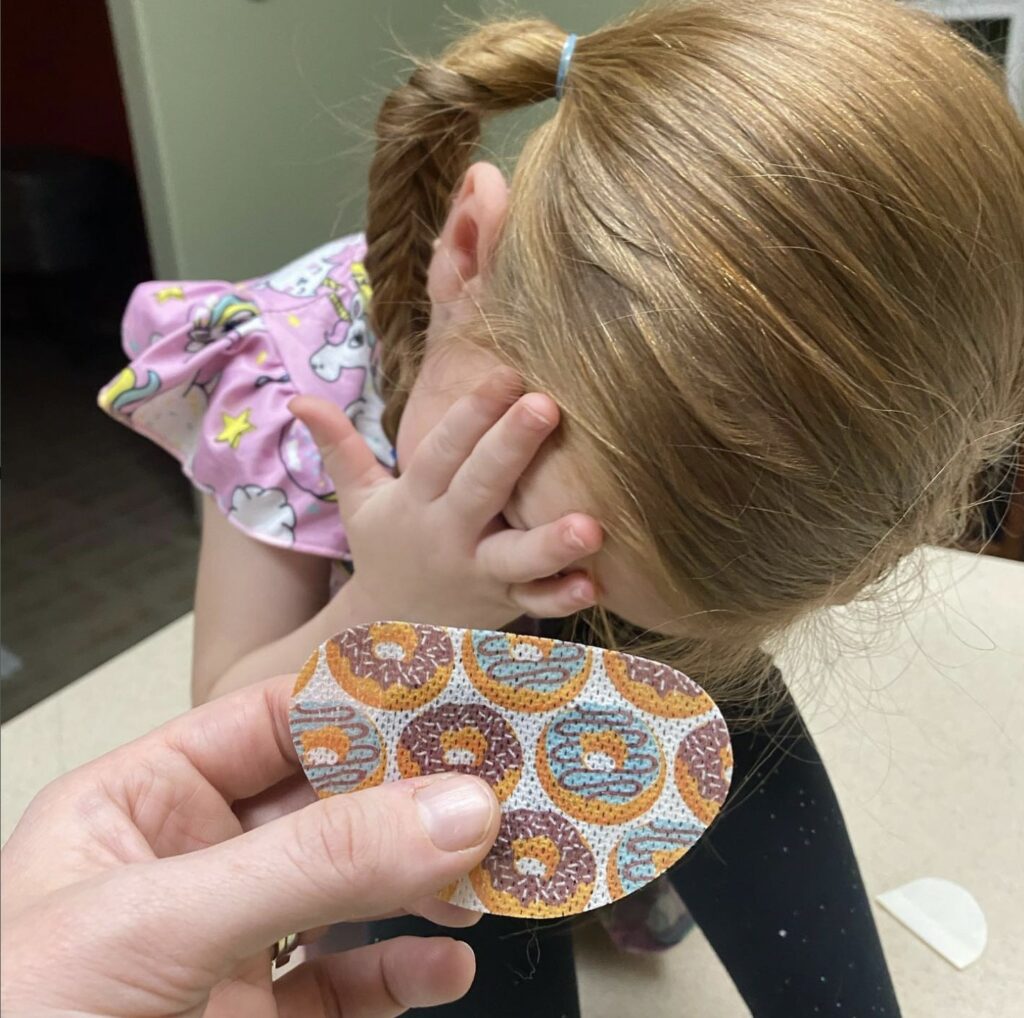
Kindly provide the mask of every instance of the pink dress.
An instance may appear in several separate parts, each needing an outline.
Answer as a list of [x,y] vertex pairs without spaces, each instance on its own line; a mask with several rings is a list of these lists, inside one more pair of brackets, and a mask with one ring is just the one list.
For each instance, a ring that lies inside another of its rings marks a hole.
[[328,243],[269,276],[237,284],[218,281],[145,283],[134,291],[123,319],[123,346],[131,362],[99,395],[99,404],[108,414],[161,445],[179,460],[186,475],[199,490],[213,497],[230,522],[255,540],[337,560],[348,558],[348,545],[336,508],[333,488],[308,429],[288,411],[288,402],[298,394],[320,396],[341,405],[380,461],[391,469],[395,454],[380,425],[382,402],[376,386],[378,351],[366,314],[371,291],[363,263],[366,242],[357,234]]

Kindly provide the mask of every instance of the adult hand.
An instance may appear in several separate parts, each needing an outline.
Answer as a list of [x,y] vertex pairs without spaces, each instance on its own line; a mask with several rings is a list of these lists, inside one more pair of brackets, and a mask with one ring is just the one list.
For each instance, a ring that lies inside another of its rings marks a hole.
[[520,396],[515,373],[502,368],[453,405],[423,439],[398,479],[382,467],[342,409],[328,401],[309,397],[294,398],[289,409],[310,428],[335,487],[338,506],[352,553],[356,573],[343,589],[352,615],[369,620],[388,618],[478,628],[497,628],[524,614],[547,618],[569,615],[595,603],[594,580],[572,565],[599,550],[603,537],[600,525],[592,516],[576,512],[530,530],[513,529],[501,518],[518,481],[559,421],[558,408],[550,398],[537,392]]
[[461,997],[472,981],[474,961],[469,947],[450,938],[399,938],[300,965],[272,984],[269,946],[291,932],[386,914],[435,892],[472,868],[487,852],[497,832],[499,807],[485,782],[450,774],[387,784],[366,791],[315,802],[245,833],[233,807],[293,776],[300,769],[288,732],[287,709],[292,680],[284,676],[210,703],[52,783],[35,798],[3,850],[2,975],[0,998],[4,1014],[253,1016],[330,1015],[364,1018],[399,1014],[408,1007],[437,1005]]

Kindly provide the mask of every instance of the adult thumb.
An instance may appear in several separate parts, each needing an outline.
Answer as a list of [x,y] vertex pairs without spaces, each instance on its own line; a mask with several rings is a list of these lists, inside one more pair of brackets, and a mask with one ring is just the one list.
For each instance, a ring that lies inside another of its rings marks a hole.
[[392,912],[451,883],[474,867],[485,856],[498,832],[499,807],[491,788],[482,780],[464,775],[442,774],[382,785],[376,788],[321,800],[260,828],[208,848],[148,865],[144,893],[150,905],[145,912],[159,923],[165,953],[194,957],[200,942],[210,958],[228,967],[291,932]]
[[343,519],[360,504],[365,490],[379,483],[392,480],[392,476],[379,462],[365,440],[342,409],[328,400],[306,396],[299,396],[289,401],[289,409],[309,430],[319,450],[324,468],[334,485],[340,513]]

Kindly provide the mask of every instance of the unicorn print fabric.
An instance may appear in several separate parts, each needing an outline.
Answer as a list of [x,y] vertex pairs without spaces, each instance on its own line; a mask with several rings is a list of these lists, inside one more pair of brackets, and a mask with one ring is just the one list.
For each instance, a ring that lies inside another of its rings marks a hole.
[[705,691],[682,673],[647,659],[539,637],[383,621],[350,629],[322,644],[296,679],[290,717],[292,737],[308,780],[321,797],[363,789],[387,781],[445,771],[475,774],[491,784],[502,806],[501,828],[492,851],[471,874],[442,892],[447,901],[470,909],[512,916],[548,918],[570,915],[608,904],[646,885],[679,860],[711,824],[726,799],[732,772],[731,744],[723,716]]
[[252,537],[271,544],[336,559],[347,557],[348,547],[335,509],[333,488],[308,429],[293,417],[286,405],[297,394],[321,396],[343,407],[382,464],[393,467],[393,451],[379,423],[383,406],[376,386],[377,348],[366,314],[371,291],[363,263],[365,241],[359,234],[333,241],[271,275],[234,285],[224,282],[151,282],[137,287],[124,314],[122,342],[131,363],[100,393],[99,404],[107,413],[158,443],[179,459],[184,471],[198,489],[212,496],[231,522]]

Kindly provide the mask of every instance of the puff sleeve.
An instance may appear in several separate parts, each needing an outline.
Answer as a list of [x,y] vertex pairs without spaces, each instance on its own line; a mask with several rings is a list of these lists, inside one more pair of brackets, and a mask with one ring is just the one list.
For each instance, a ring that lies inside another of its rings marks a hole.
[[299,393],[330,399],[344,409],[382,463],[392,468],[395,455],[380,425],[382,405],[375,382],[378,353],[366,316],[370,292],[363,264],[364,242],[359,235],[334,241],[266,277],[239,284],[218,281],[145,283],[134,291],[123,318],[122,341],[130,363],[98,394],[100,408],[173,454],[195,486],[212,497],[231,523],[253,538],[277,546],[336,559],[348,557],[348,547],[335,505],[335,495],[309,431],[288,411],[288,402]]

